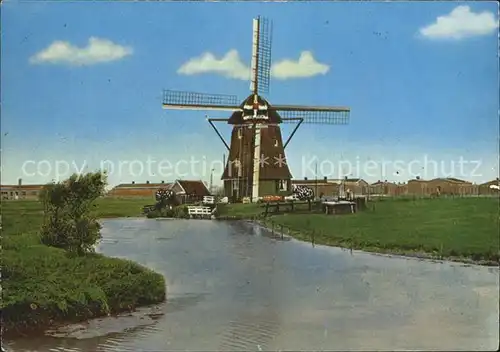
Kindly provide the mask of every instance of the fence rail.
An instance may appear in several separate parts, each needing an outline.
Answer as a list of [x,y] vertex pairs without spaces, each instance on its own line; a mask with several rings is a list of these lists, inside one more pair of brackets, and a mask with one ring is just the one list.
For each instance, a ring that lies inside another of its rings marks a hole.
[[215,197],[213,196],[204,196],[203,199],[203,203],[206,204],[211,204],[211,205],[215,204]]
[[212,214],[212,210],[210,207],[200,206],[188,206],[188,214],[191,215],[210,215]]

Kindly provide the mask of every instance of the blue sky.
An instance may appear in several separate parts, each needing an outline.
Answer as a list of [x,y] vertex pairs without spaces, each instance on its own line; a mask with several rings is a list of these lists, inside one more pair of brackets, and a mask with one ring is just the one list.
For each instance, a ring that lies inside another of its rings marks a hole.
[[[205,119],[205,112],[164,111],[160,106],[163,88],[211,93],[234,94],[243,99],[249,94],[249,82],[240,76],[243,69],[251,63],[252,18],[260,14],[274,20],[272,64],[276,67],[285,60],[297,61],[303,51],[309,52],[315,63],[303,66],[296,62],[289,75],[272,78],[268,100],[273,104],[340,105],[352,108],[349,126],[326,126],[310,125],[301,127],[287,149],[288,163],[295,178],[314,177],[315,156],[319,164],[318,176],[336,178],[340,175],[360,176],[372,181],[380,179],[404,181],[418,174],[423,178],[453,175],[481,183],[498,176],[499,93],[498,84],[498,6],[496,2],[420,2],[342,3],[338,2],[262,3],[82,2],[18,2],[6,0],[1,7],[2,33],[2,184],[15,183],[20,176],[25,183],[47,182],[54,178],[68,176],[71,171],[98,169],[103,162],[110,172],[110,183],[173,180],[175,168],[180,177],[209,179],[210,169],[215,166],[214,179],[218,182],[222,157],[225,149]],[[177,71],[190,60],[192,70],[185,75]],[[201,161],[193,167],[178,162],[189,159]],[[231,49],[239,54],[219,62]],[[144,167],[149,157],[151,169],[141,172],[140,162]],[[225,112],[208,112],[213,117],[227,117]],[[160,160],[173,169],[157,169]],[[432,171],[426,159],[439,162]],[[208,51],[212,60],[199,60]],[[465,160],[467,167],[458,167],[459,160]],[[228,135],[230,128],[222,126],[221,131]],[[366,171],[366,162],[377,164]],[[308,77],[292,77],[299,71]],[[290,127],[283,127],[284,136],[290,132]]]

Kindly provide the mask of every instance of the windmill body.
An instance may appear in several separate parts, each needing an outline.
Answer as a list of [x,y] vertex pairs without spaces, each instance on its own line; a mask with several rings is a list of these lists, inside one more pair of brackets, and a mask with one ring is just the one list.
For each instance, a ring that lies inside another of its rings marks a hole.
[[[171,109],[216,110],[233,112],[228,119],[208,118],[209,122],[230,153],[222,177],[225,195],[236,200],[249,196],[253,202],[266,195],[288,195],[292,192],[291,181],[292,177],[285,156],[285,149],[301,123],[320,124],[347,124],[349,116],[349,107],[312,107],[293,105],[279,105],[273,106],[262,96],[262,92],[268,92],[270,78],[272,30],[270,21],[258,18],[253,20],[253,39],[251,73],[251,94],[238,106],[236,96],[226,95],[214,95],[190,92],[164,91],[163,108]],[[229,146],[215,126],[213,122],[225,122],[233,126]],[[280,127],[280,123],[297,123],[288,140],[283,141]]]

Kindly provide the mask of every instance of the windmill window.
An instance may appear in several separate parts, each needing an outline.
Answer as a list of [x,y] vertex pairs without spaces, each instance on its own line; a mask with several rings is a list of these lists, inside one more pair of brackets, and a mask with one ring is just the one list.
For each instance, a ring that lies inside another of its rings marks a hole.
[[242,132],[241,128],[239,128],[237,133],[238,139],[241,139],[242,137]]
[[274,146],[277,147],[278,147],[278,140],[276,139],[274,139]]

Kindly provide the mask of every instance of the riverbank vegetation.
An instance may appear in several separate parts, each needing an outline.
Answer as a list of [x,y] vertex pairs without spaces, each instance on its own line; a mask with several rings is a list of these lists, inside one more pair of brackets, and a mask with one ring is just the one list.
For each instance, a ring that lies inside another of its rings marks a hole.
[[222,213],[242,218],[258,219],[270,227],[274,226],[277,232],[282,230],[300,240],[313,241],[317,244],[329,245],[375,252],[410,255],[414,256],[457,260],[459,261],[498,265],[499,257],[499,198],[445,198],[423,199],[404,198],[400,199],[383,198],[369,202],[367,210],[350,215],[333,215],[302,213],[277,215],[261,218],[262,208],[252,204],[228,205]]
[[172,208],[165,208],[148,212],[146,215],[149,218],[178,218],[185,219],[189,218],[188,210],[186,206],[184,205],[180,205]]
[[97,218],[114,214],[118,216],[141,214],[136,202],[117,200],[94,201],[101,193],[105,180],[100,173],[72,177],[63,183],[48,186],[41,196],[41,201],[15,201],[2,203],[2,246],[3,254],[2,281],[2,315],[4,332],[8,334],[21,333],[31,329],[44,328],[54,323],[70,321],[77,321],[131,309],[137,306],[160,302],[165,299],[165,282],[163,276],[133,262],[104,256],[93,252],[95,242],[100,238]]

